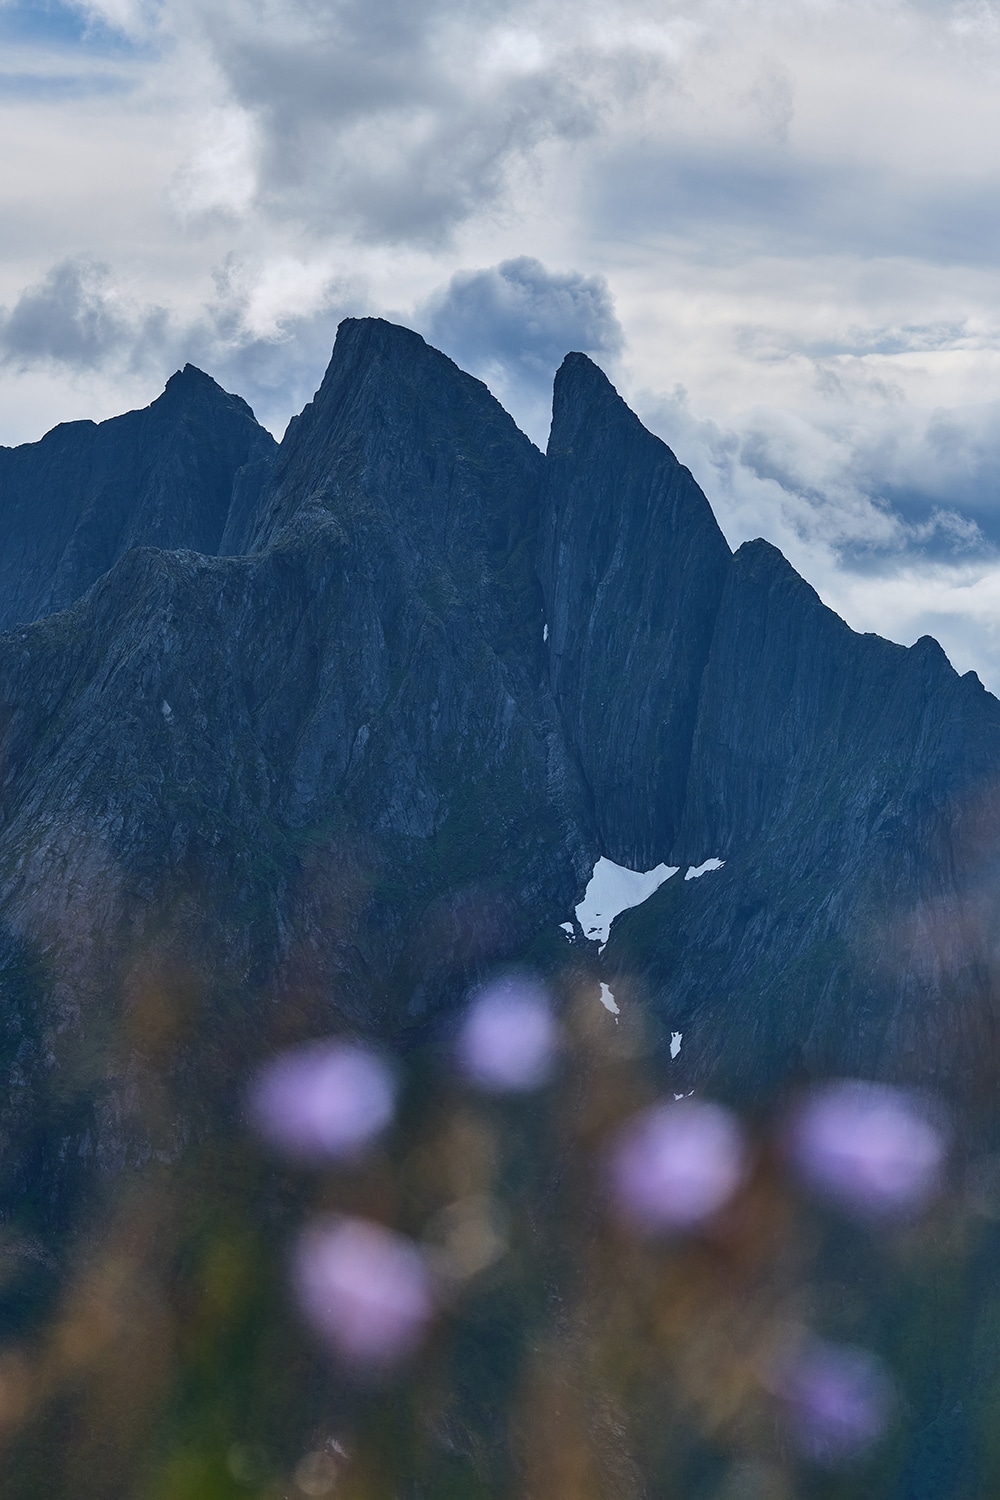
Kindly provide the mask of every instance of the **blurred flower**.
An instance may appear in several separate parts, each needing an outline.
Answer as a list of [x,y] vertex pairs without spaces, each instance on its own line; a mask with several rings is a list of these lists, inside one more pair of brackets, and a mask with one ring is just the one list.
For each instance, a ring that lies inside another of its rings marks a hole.
[[699,1228],[728,1202],[746,1174],[747,1153],[740,1125],[733,1115],[721,1106],[704,1102],[684,1101],[657,1105],[632,1118],[621,1131],[611,1149],[609,1164],[610,1192],[621,1216],[647,1232],[688,1231]]
[[862,1456],[885,1432],[891,1416],[894,1394],[891,1380],[880,1359],[864,1349],[811,1339],[788,1356],[778,1372],[777,1393],[784,1404],[790,1434],[801,1455],[826,1467],[834,1467]]
[[427,1227],[426,1237],[440,1271],[445,1277],[462,1280],[472,1277],[496,1262],[507,1251],[507,1224],[500,1204],[487,1194],[473,1194],[450,1203],[436,1214]]
[[791,1157],[803,1180],[816,1192],[854,1213],[871,1217],[890,1217],[921,1209],[939,1188],[946,1148],[943,1131],[933,1119],[927,1103],[918,1096],[895,1087],[856,1080],[830,1082],[813,1090],[793,1114],[789,1136]]
[[433,1279],[424,1256],[415,1243],[366,1219],[340,1218],[310,1226],[301,1233],[293,1257],[293,1286],[301,1309],[311,1325],[337,1355],[358,1374],[382,1372],[394,1366],[415,1352],[434,1310]]
[[369,1050],[355,1043],[327,1039],[283,1053],[262,1069],[251,1090],[249,1114],[259,1134],[273,1147],[291,1157],[305,1161],[351,1157],[370,1142],[393,1118],[396,1082],[388,1065]]
[[512,974],[492,982],[478,991],[463,1019],[456,1044],[456,1059],[461,1070],[470,1082],[489,1092],[523,1091],[537,1088],[547,1081],[551,1073],[558,1041],[558,1028],[547,989],[540,982],[526,975]]

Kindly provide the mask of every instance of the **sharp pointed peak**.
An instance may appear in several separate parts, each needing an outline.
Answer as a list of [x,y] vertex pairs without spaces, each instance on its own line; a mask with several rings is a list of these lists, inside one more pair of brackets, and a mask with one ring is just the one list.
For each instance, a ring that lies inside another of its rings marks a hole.
[[557,393],[568,388],[612,396],[624,405],[624,401],[604,370],[587,355],[579,351],[570,351],[564,358],[555,376],[555,384]]
[[211,376],[188,361],[184,366],[169,377],[161,394],[151,405],[158,406],[162,403],[172,405],[178,402],[188,402],[206,399],[236,406],[256,421],[253,411],[247,402],[237,394],[228,392]]
[[[285,440],[299,430],[299,422],[310,414],[307,427],[319,411],[328,411],[345,399],[354,399],[361,389],[408,390],[408,399],[424,406],[438,405],[444,411],[456,401],[487,411],[516,433],[520,430],[484,382],[463,369],[449,356],[426,341],[422,335],[412,329],[379,317],[346,317],[339,325],[332,355],[318,392],[302,413],[290,425]],[[524,433],[518,439],[532,446]]]
[[375,343],[383,347],[403,346],[432,348],[420,334],[408,327],[377,316],[349,316],[340,321],[337,331],[337,343],[355,344],[365,341]]
[[651,445],[667,463],[676,464],[678,460],[667,444],[648,429],[627,403],[604,370],[583,352],[574,351],[566,355],[556,374],[553,393],[553,414],[548,449],[550,455],[573,448],[590,433],[614,431],[623,439]]
[[761,536],[742,543],[733,554],[733,562],[739,574],[761,579],[785,580],[801,586],[818,599],[818,595],[779,548]]
[[330,361],[322,385],[338,378],[342,371],[354,371],[367,366],[383,364],[389,367],[397,364],[402,369],[427,368],[431,365],[442,371],[447,370],[466,381],[474,380],[448,356],[428,343],[420,334],[410,328],[376,316],[344,318],[339,325]]
[[213,378],[188,361],[181,369],[173,373],[166,382],[165,390],[188,388],[207,385],[221,389]]

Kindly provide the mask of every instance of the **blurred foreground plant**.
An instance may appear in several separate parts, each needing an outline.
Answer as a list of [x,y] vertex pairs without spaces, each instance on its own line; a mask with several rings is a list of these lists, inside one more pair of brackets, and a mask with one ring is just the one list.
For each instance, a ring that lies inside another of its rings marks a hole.
[[60,1445],[58,1492],[92,1499],[209,1500],[334,1495],[347,1500],[530,1497],[546,1500],[655,1496],[727,1500],[894,1493],[924,1381],[948,1338],[959,1348],[978,1218],[947,1183],[948,1128],[941,1105],[910,1091],[854,1080],[823,1080],[752,1116],[701,1095],[674,1098],[635,1001],[611,1015],[590,972],[568,968],[552,979],[514,970],[474,989],[449,1029],[397,1060],[357,1037],[325,1037],[283,1047],[246,1079],[241,1116],[227,1133],[147,1171],[75,1251],[60,1301],[39,1332],[8,1344],[0,1359],[0,1419],[10,1461],[4,1495],[53,1494],[51,1445]]

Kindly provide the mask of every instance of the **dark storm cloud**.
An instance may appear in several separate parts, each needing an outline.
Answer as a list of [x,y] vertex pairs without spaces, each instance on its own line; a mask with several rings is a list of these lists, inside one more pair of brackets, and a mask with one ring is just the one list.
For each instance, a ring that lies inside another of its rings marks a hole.
[[484,379],[530,435],[543,442],[550,412],[552,378],[567,351],[576,350],[609,360],[620,354],[624,342],[611,293],[604,276],[587,276],[575,271],[552,272],[536,259],[526,256],[507,260],[494,267],[458,272],[425,306],[417,320],[430,341],[454,358],[459,365]]

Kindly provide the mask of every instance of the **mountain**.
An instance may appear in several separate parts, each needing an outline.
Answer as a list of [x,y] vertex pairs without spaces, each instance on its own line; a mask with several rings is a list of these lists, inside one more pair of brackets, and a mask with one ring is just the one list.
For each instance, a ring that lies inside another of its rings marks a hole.
[[[0,1019],[7,1084],[0,1107],[0,1215],[18,1227],[2,1313],[15,1336],[57,1303],[80,1235],[116,1184],[163,1171],[175,1185],[226,1160],[250,1070],[277,1045],[344,1028],[421,1057],[473,983],[499,966],[530,965],[597,1005],[599,981],[642,1015],[660,1082],[765,1106],[798,1080],[839,1072],[928,1084],[988,1116],[996,1071],[1000,704],[926,637],[909,649],[851,631],[764,540],[731,551],[691,473],[635,417],[592,361],[570,353],[556,377],[551,440],[543,457],[482,385],[413,333],[377,319],[348,319],[318,394],[275,447],[245,404],[188,365],[149,408],[99,424],[71,423],[0,459]],[[635,870],[678,867],[647,900],[616,919],[605,952],[568,924],[600,857]],[[94,1461],[91,1494],[126,1494],[124,1453]],[[35,1470],[17,1495],[44,1492]]]
[[[16,1035],[25,1006],[42,1022],[33,1072],[23,1072],[28,1097],[57,1080],[60,1098],[73,1104],[77,1143],[60,1157],[109,1167],[146,1158],[153,1147],[125,1099],[135,1095],[137,1056],[110,1058],[96,1039],[117,1033],[153,969],[212,990],[217,1021],[227,992],[242,1013],[216,1088],[241,1087],[248,1056],[267,1046],[276,1002],[287,1030],[304,1014],[321,1027],[343,1020],[393,1033],[460,995],[470,973],[547,932],[551,943],[598,853],[583,787],[544,679],[541,592],[533,566],[542,458],[483,387],[407,331],[367,322],[346,324],[320,395],[290,429],[246,523],[250,550],[235,558],[142,546],[128,549],[75,605],[0,638],[4,735],[0,776],[0,939],[8,985],[5,1017]],[[195,1060],[207,1041],[195,1035],[186,1051]],[[41,989],[21,995],[28,969]],[[166,452],[178,445],[168,425],[161,436]]]
[[[803,1071],[967,1079],[993,1051],[992,842],[981,833],[1000,778],[1000,704],[926,638],[908,650],[849,630],[765,541],[730,551],[697,484],[584,355],[569,355],[557,377],[551,442],[544,459],[482,386],[408,330],[365,318],[345,322],[318,396],[290,426],[276,454],[246,406],[189,366],[148,409],[98,425],[77,422],[1,457],[5,617],[30,621],[1,639],[0,902],[8,973],[36,972],[44,1052],[72,1072],[80,1040],[128,1007],[129,974],[150,945],[180,952],[205,975],[270,996],[395,1032],[450,1004],[476,966],[505,955],[553,953],[599,854],[634,869],[676,864],[683,871],[615,924],[602,972],[639,985],[661,1037],[682,1032],[683,1052],[668,1068],[679,1084],[755,1094]],[[129,1154],[95,1122],[87,1133],[99,1159]],[[576,941],[572,957],[596,973],[596,946]],[[712,857],[725,864],[695,881],[682,872]]]

